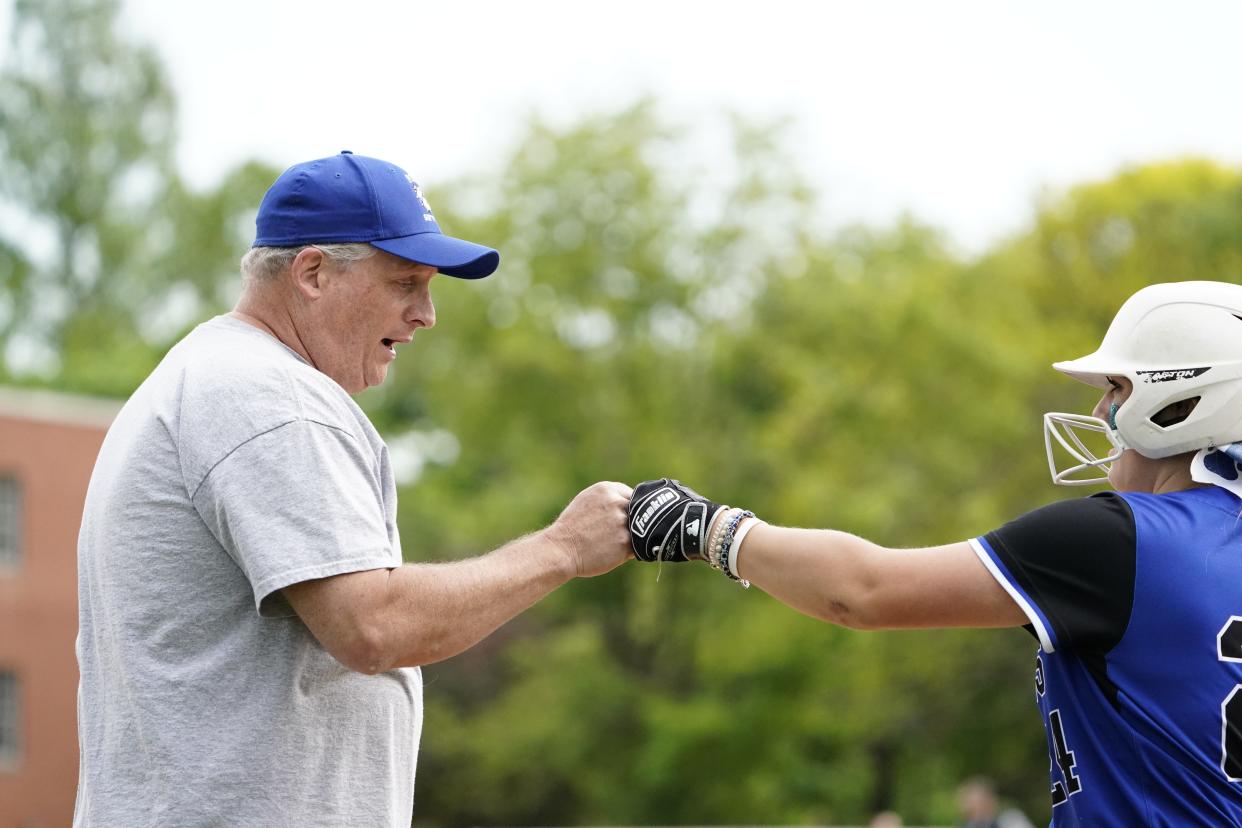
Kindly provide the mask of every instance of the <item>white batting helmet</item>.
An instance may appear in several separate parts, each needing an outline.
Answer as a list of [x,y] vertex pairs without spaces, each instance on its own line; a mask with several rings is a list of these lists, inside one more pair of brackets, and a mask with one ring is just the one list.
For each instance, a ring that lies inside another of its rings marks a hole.
[[[1242,285],[1201,280],[1153,285],[1139,290],[1121,306],[1097,351],[1078,359],[1055,363],[1053,367],[1080,381],[1101,388],[1109,387],[1107,377],[1126,376],[1134,387],[1129,397],[1109,415],[1110,423],[1091,417],[1054,413],[1045,415],[1045,441],[1054,482],[1070,485],[1101,482],[1107,478],[1068,479],[1088,468],[1104,469],[1128,447],[1149,458],[1162,458],[1198,449],[1242,441]],[[1103,431],[1115,449],[1104,458],[1094,457],[1072,430]],[[1190,414],[1175,422],[1159,422],[1155,416],[1172,404],[1195,400]],[[1062,471],[1056,470],[1050,437],[1056,439],[1081,465]]]

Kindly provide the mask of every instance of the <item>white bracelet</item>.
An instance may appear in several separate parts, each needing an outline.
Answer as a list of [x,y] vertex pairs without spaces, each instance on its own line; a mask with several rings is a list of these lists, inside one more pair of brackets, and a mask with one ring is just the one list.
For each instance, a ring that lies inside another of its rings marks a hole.
[[[728,568],[730,573],[741,581],[740,576],[737,570],[737,559],[743,540],[749,531],[756,525],[764,523],[757,518],[746,518],[738,528],[735,534],[730,547],[728,555]],[[748,582],[742,581],[748,586]]]

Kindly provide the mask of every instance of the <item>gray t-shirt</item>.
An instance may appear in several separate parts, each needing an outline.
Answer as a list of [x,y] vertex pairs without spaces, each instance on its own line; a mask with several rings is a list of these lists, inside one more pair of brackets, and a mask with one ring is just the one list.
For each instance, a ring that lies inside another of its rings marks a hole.
[[123,408],[106,436],[90,483],[79,541],[79,718],[81,769],[74,825],[89,828],[167,826],[410,826],[417,747],[422,727],[422,679],[417,667],[370,676],[350,671],[325,651],[283,598],[281,588],[309,579],[402,565],[395,518],[396,492],[386,447],[369,420],[340,386],[267,333],[224,315],[202,324],[174,347]]

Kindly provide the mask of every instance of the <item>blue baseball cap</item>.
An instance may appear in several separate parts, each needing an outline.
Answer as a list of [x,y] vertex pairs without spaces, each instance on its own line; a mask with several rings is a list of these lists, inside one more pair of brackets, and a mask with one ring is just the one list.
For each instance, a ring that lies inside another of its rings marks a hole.
[[401,258],[435,267],[443,274],[468,279],[487,277],[497,269],[500,255],[494,249],[443,234],[419,185],[400,166],[344,151],[338,155],[294,165],[281,174],[262,199],[256,220],[257,233],[253,246],[292,247],[313,244],[365,242]]

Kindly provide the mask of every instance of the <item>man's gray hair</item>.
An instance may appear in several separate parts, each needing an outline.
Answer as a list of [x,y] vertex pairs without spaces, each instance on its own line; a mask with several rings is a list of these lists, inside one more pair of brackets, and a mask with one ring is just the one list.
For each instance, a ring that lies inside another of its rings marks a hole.
[[322,251],[333,264],[342,269],[349,269],[353,264],[367,259],[374,255],[377,249],[368,243],[348,243],[344,244],[327,244],[305,245],[293,247],[253,247],[241,258],[240,266],[244,283],[258,283],[272,280],[291,265],[293,261],[300,252],[308,247],[314,247]]

